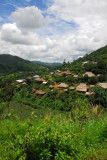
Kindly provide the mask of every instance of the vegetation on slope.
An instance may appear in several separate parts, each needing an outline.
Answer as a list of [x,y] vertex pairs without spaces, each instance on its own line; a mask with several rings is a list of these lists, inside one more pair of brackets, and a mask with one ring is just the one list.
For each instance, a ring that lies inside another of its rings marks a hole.
[[[100,78],[104,78],[106,82],[107,78],[107,46],[106,46],[104,47],[103,47],[95,51],[90,54],[86,54],[83,58],[77,58],[79,59],[72,61],[74,62],[66,62],[64,61],[62,66],[58,66],[57,69],[64,70],[66,68],[67,68],[73,73],[81,75],[82,74],[86,72],[87,71],[88,71],[92,72],[96,74],[100,74],[103,76]],[[82,62],[88,62],[86,63],[82,64],[84,63]]]
[[[107,155],[106,154],[106,138],[107,134],[106,119],[104,115],[101,119],[100,114],[99,115],[99,116],[96,120],[94,114],[86,113],[90,117],[89,118],[85,120],[80,119],[79,120],[77,115],[75,115],[75,121],[73,121],[72,116],[73,112],[74,111],[70,112],[69,117],[67,118],[63,115],[61,113],[56,115],[51,114],[46,116],[42,119],[35,117],[34,112],[32,114],[30,118],[24,121],[19,120],[19,118],[15,117],[13,122],[13,118],[10,114],[8,119],[2,120],[1,124],[0,137],[0,153],[1,157],[0,158],[3,160],[8,159],[8,160],[12,159],[14,160],[18,159],[35,160],[66,160],[64,159],[73,160],[96,160],[94,159],[106,160]],[[80,113],[83,117],[84,113],[85,112],[82,113],[80,109]]]
[[8,54],[2,54],[4,55],[0,55],[0,74],[2,75],[9,74],[21,71],[36,71],[41,69],[45,69],[46,68],[40,65],[35,63],[35,64],[27,60],[25,60],[19,57],[10,55]]
[[103,62],[107,64],[107,46],[106,46],[104,47],[103,47],[95,51],[88,55],[87,53],[83,58],[78,59],[79,62],[79,60],[84,61],[92,61],[96,62],[101,61],[105,61]]
[[0,57],[0,64],[6,64],[6,65],[19,63],[20,62],[26,63],[30,63],[30,61],[25,60],[17,56],[15,56],[7,54],[1,54]]

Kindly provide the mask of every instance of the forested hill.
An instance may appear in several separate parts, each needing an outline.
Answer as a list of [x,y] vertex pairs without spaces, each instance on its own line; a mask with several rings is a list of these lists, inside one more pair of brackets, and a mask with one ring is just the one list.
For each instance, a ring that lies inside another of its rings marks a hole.
[[26,63],[30,63],[30,61],[26,60],[23,59],[17,56],[15,56],[8,54],[1,54],[0,57],[0,64],[4,64],[8,65],[9,64],[13,64],[21,62]]
[[45,67],[35,63],[35,64],[27,60],[25,60],[17,56],[13,56],[8,54],[3,54],[1,55],[0,56],[0,75],[4,74],[8,74],[21,71],[34,71],[38,70],[46,68]]
[[76,60],[74,61],[77,62],[81,62],[88,61],[92,61],[97,62],[102,61],[107,64],[107,44],[106,46],[99,49],[95,51],[90,54],[87,54],[83,57]]
[[59,66],[59,69],[63,69],[63,71],[66,67],[67,68],[73,73],[78,74],[82,74],[88,71],[91,72],[92,72],[97,75],[98,74],[104,75],[104,77],[107,77],[107,46],[105,46],[89,54],[86,54],[84,57],[80,58],[77,59],[72,62],[66,62],[64,61],[62,66]]

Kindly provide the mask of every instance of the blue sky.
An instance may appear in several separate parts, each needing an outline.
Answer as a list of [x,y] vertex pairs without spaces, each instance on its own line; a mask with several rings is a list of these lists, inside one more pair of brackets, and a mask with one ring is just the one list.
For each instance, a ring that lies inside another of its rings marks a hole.
[[0,17],[5,18],[7,18],[11,13],[12,12],[16,10],[16,8],[21,7],[33,6],[37,6],[39,9],[43,10],[47,8],[47,6],[45,2],[44,4],[44,0],[27,0],[29,1],[25,0],[0,0]]
[[9,53],[10,54],[19,56],[26,59],[33,60],[38,60],[50,62],[61,62],[65,59],[71,61],[76,58],[97,49],[107,44],[107,32],[106,28],[107,24],[107,1],[95,0],[64,0],[0,0],[0,54],[5,54]]

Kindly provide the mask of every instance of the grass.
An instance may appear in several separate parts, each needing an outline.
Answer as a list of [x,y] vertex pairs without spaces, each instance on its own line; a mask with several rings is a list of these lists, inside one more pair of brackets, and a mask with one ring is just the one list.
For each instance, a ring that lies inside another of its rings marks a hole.
[[51,112],[41,119],[40,117],[35,116],[33,112],[30,117],[26,120],[22,121],[17,118],[16,119],[15,121],[7,119],[1,121],[0,138],[1,143],[0,146],[0,150],[1,160],[9,159],[8,160],[22,159],[31,160],[29,159],[36,160],[67,160],[106,160],[107,155],[106,152],[106,134],[107,130],[106,123],[106,116],[103,116],[97,119],[85,120],[82,123],[78,120],[74,122],[72,119],[58,112],[57,113],[56,115]]

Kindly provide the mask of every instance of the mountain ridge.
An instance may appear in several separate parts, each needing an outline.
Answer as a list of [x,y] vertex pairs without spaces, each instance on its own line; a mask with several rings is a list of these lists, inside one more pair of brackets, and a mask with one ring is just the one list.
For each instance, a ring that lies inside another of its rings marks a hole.
[[8,54],[1,54],[0,57],[0,74],[10,74],[15,72],[24,71],[36,71],[42,69],[46,68],[45,67],[35,63],[35,64],[28,60],[24,60],[24,59],[17,56],[15,56]]
[[28,60],[24,60],[24,59],[14,55],[6,54],[1,54],[0,57],[0,64],[8,64],[6,65],[10,64],[14,64],[20,62],[30,63],[30,61]]
[[37,61],[31,61],[31,62],[35,63],[48,67],[55,66],[62,65],[62,63],[56,62],[51,63],[47,62]]

